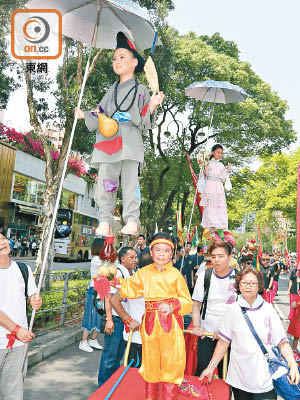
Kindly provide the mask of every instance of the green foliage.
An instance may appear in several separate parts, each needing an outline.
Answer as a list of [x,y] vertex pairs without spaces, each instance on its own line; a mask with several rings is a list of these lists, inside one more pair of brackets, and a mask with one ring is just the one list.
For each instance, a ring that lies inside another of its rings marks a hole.
[[155,15],[161,18],[166,17],[169,11],[174,9],[174,4],[172,0],[137,0],[137,2],[140,6],[144,7],[154,14]]
[[283,232],[288,231],[288,247],[290,251],[295,251],[296,241],[296,214],[297,192],[297,163],[300,157],[300,148],[298,150],[289,154],[283,153],[279,153],[269,157],[262,158],[260,168],[255,172],[245,168],[233,177],[233,190],[228,196],[227,200],[229,213],[230,226],[237,227],[246,216],[253,215],[253,225],[261,227],[263,245],[266,250],[271,251],[273,241],[276,237],[278,231]]
[[256,222],[260,221],[264,224],[268,224],[276,229],[278,224],[274,219],[274,212],[280,213],[277,217],[286,217],[295,227],[296,213],[297,187],[297,162],[300,156],[300,149],[290,155],[282,153],[276,154],[269,158],[262,159],[263,163],[256,173],[253,179],[249,182],[248,197],[250,205],[256,214]]
[[244,246],[246,242],[254,237],[256,237],[256,233],[251,231],[244,233],[240,233],[232,231],[232,233],[236,243],[235,247],[239,252],[243,246]]
[[[58,308],[57,310],[53,310],[46,313],[37,314],[35,321],[35,329],[39,330],[60,324],[61,320],[61,308],[63,299],[63,291],[59,291],[52,293],[45,293],[41,292],[43,303],[41,311],[53,308]],[[70,280],[68,285],[69,289],[74,288],[74,289],[68,291],[67,305],[80,302],[85,300],[86,288],[91,279],[80,279],[83,275],[79,272],[72,272],[72,280]],[[81,318],[84,310],[84,303],[82,304],[75,304],[66,308],[65,321],[77,318],[75,317]],[[60,281],[55,281],[51,283],[50,290],[55,290],[64,289],[64,280]]]
[[11,72],[16,69],[16,64],[11,60],[10,47],[8,41],[8,37],[10,33],[10,17],[13,10],[22,6],[25,1],[15,0],[2,0],[0,4],[0,108],[5,108],[8,102],[9,97],[11,92],[21,86],[13,77],[8,75],[8,72]]
[[229,56],[234,58],[239,59],[239,51],[236,44],[232,41],[227,41],[222,38],[220,34],[221,33],[216,32],[210,37],[206,35],[204,35],[200,36],[201,40],[211,46],[216,52],[225,54]]

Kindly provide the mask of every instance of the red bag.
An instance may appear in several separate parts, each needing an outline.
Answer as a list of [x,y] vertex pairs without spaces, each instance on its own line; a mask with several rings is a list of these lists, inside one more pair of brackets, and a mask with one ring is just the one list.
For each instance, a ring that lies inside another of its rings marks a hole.
[[191,380],[186,377],[185,377],[182,383],[178,388],[178,392],[185,395],[187,397],[194,399],[209,400],[213,400],[213,398],[208,380],[206,377],[204,379],[197,381],[200,382],[196,385],[191,382]]
[[[190,376],[194,376],[196,372],[197,366],[197,354],[198,336],[192,334],[186,333],[185,332],[184,338],[185,336],[186,358],[186,365],[185,369],[184,374]],[[187,330],[192,331],[193,329],[193,323],[192,320],[190,324],[187,329]],[[218,377],[218,369],[216,368],[214,372]]]
[[[195,375],[196,370],[197,366],[197,351],[198,337],[194,335],[187,333],[185,333],[185,337],[186,357],[186,365],[185,372],[184,370],[185,375]],[[193,327],[193,324],[192,321],[187,329],[192,331]]]

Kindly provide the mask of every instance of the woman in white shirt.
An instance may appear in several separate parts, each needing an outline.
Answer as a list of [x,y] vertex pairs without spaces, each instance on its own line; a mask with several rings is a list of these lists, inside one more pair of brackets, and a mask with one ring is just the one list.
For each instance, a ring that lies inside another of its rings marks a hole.
[[[97,336],[100,330],[100,326],[101,318],[96,309],[93,303],[94,293],[95,295],[94,284],[94,280],[93,278],[97,276],[98,269],[101,264],[101,260],[99,256],[104,244],[104,239],[96,238],[93,243],[91,248],[91,252],[92,256],[90,272],[91,276],[91,280],[86,290],[86,301],[83,319],[82,324],[83,333],[82,340],[79,344],[79,349],[88,352],[93,352],[93,348],[101,350],[104,348],[100,345],[97,340]],[[91,338],[88,340],[89,333],[91,333]]]
[[283,356],[288,362],[290,369],[291,382],[298,384],[300,379],[297,364],[294,359],[293,353],[278,315],[272,305],[264,301],[262,297],[264,286],[262,274],[251,267],[246,267],[236,276],[236,288],[240,295],[238,301],[228,305],[219,332],[219,340],[209,365],[201,374],[200,379],[206,376],[211,380],[214,370],[225,354],[230,343],[231,349],[229,366],[226,381],[232,388],[235,400],[255,400],[278,399],[274,389],[266,358],[255,339],[242,313],[241,307],[245,307],[248,316],[268,352],[275,346],[279,347]]

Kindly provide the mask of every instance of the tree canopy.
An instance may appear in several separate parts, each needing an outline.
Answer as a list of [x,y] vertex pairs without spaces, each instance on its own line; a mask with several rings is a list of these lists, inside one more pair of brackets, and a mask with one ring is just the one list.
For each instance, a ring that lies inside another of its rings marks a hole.
[[[188,214],[192,205],[192,199],[189,195],[194,192],[185,153],[191,154],[192,162],[197,175],[198,167],[194,159],[195,154],[206,145],[203,130],[209,123],[213,105],[188,98],[185,94],[185,88],[193,82],[210,79],[226,81],[241,86],[250,96],[244,103],[226,104],[216,104],[210,137],[223,144],[226,150],[225,163],[231,161],[236,168],[245,165],[256,156],[265,157],[289,146],[296,138],[291,121],[286,119],[287,104],[253,70],[248,62],[240,61],[238,48],[234,42],[224,40],[218,32],[211,36],[198,36],[192,32],[181,36],[177,30],[167,24],[165,17],[174,6],[171,0],[140,0],[139,4],[149,8],[163,45],[156,48],[153,58],[157,68],[161,89],[166,93],[166,100],[158,111],[158,127],[144,137],[146,166],[141,177],[142,203],[142,219],[148,229],[152,230],[156,221],[160,227],[166,227],[173,223],[177,204],[181,204],[184,211]],[[28,102],[32,114],[31,122],[37,130],[45,122],[59,121],[60,125],[65,131],[65,140],[62,148],[61,160],[65,155],[73,118],[73,110],[76,104],[89,49],[83,45],[65,37],[63,63],[57,76],[57,88],[54,89],[49,79],[33,79],[27,73]],[[95,107],[99,103],[105,92],[116,78],[111,67],[112,51],[93,50],[92,56],[93,60],[83,99],[82,109],[87,110]],[[92,151],[95,134],[88,132],[83,122],[79,121],[74,138],[73,149],[89,155]],[[232,206],[237,212],[228,211],[235,226],[249,206],[243,206],[240,199]],[[56,104],[54,110],[51,111],[43,93],[53,91]],[[138,78],[140,82],[146,84],[144,74],[140,74]],[[53,174],[62,170],[58,163],[58,171],[52,170]],[[0,75],[0,93],[3,88]],[[235,179],[244,179],[241,174]],[[148,57],[149,49],[143,55]]]
[[[269,157],[261,158],[261,165],[256,172],[251,171],[247,168],[242,169],[233,179],[233,190],[229,195],[227,200],[229,213],[229,219],[231,227],[238,227],[247,216],[252,216],[252,227],[256,226],[260,226],[263,233],[274,239],[278,232],[284,233],[287,229],[289,236],[290,245],[295,248],[297,190],[297,166],[300,156],[300,149],[290,153],[279,153]],[[266,236],[263,240],[267,240]]]

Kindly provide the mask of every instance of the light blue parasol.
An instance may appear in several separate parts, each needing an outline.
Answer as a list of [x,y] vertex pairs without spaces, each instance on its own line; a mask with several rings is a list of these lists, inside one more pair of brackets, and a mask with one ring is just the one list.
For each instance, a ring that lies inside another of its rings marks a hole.
[[206,80],[201,82],[195,82],[188,86],[185,90],[185,94],[190,97],[195,98],[201,101],[208,102],[213,102],[213,110],[212,110],[209,128],[210,129],[212,125],[215,103],[221,103],[225,104],[239,102],[243,102],[250,96],[241,87],[230,83],[225,81]]

